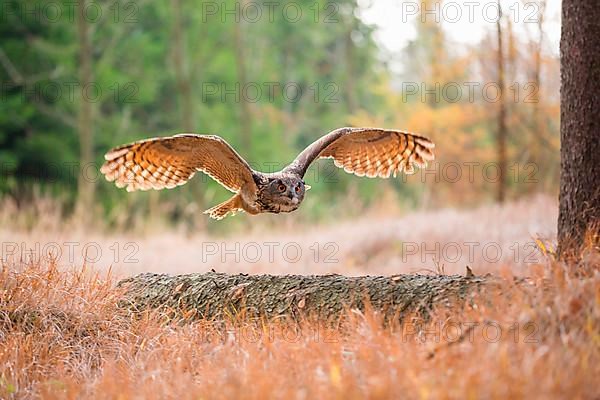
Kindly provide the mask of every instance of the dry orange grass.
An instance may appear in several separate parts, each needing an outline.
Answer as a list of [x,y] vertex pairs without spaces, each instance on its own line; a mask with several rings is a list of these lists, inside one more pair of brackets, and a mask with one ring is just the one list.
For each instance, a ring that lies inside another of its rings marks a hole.
[[[597,249],[587,251],[569,266],[549,259],[534,269],[530,287],[515,291],[506,283],[505,295],[488,301],[480,299],[453,311],[437,310],[427,323],[412,315],[401,324],[383,327],[375,313],[350,311],[350,321],[335,330],[307,322],[297,326],[275,321],[256,323],[239,318],[223,323],[201,321],[185,324],[169,323],[162,315],[150,313],[135,319],[117,307],[120,294],[110,273],[97,273],[85,267],[65,272],[52,263],[3,265],[0,277],[0,398],[42,398],[46,399],[105,398],[133,399],[268,398],[405,398],[409,399],[468,398],[598,398],[597,379],[600,374],[600,257]],[[508,268],[501,272],[509,278],[512,272]]]

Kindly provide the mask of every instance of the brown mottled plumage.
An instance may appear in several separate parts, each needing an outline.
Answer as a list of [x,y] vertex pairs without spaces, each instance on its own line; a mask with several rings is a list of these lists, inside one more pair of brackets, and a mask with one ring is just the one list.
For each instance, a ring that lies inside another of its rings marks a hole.
[[335,165],[358,176],[387,178],[391,175],[396,176],[397,172],[414,173],[414,166],[425,167],[428,161],[435,159],[433,153],[434,144],[427,138],[402,131],[372,128],[339,128],[320,138],[302,151],[292,163],[279,172],[268,174],[253,170],[243,158],[224,140],[218,136],[209,135],[183,134],[170,137],[148,139],[112,149],[105,155],[106,161],[101,170],[108,181],[114,181],[118,187],[126,187],[127,191],[173,188],[185,184],[198,171],[204,172],[235,194],[232,198],[206,211],[212,218],[222,219],[229,213],[244,211],[253,214],[267,212],[276,213],[293,211],[299,207],[309,186],[305,185],[303,178],[310,164],[318,158],[332,158]]

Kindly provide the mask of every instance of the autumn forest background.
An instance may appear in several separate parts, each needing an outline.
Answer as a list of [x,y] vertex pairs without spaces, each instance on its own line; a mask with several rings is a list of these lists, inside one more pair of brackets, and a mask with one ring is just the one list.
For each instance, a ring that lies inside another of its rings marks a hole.
[[[600,283],[598,137],[599,7],[594,0],[409,1],[361,0],[219,1],[165,0],[0,0],[0,399],[268,398],[547,399],[597,399],[600,368]],[[187,132],[220,134],[257,170],[269,172],[283,168],[305,145],[341,126],[372,126],[413,131],[435,141],[436,161],[413,175],[387,179],[360,178],[343,172],[326,159],[312,165],[304,179],[312,187],[299,210],[289,214],[238,215],[215,222],[202,213],[231,194],[202,173],[175,190],[128,193],[105,181],[99,171],[105,153],[114,146],[145,138]]]
[[325,161],[311,169],[307,180],[314,188],[302,209],[293,216],[298,223],[332,222],[356,217],[368,210],[401,210],[465,207],[517,200],[540,192],[555,196],[558,189],[559,157],[558,45],[550,40],[544,30],[548,20],[556,22],[558,15],[547,15],[545,1],[505,4],[502,18],[487,20],[479,43],[468,44],[448,38],[453,24],[426,11],[444,3],[426,1],[407,17],[398,15],[398,23],[411,24],[414,34],[401,50],[391,51],[375,39],[377,27],[361,18],[371,5],[361,1],[298,1],[273,5],[246,1],[206,2],[182,1],[84,2],[82,17],[68,1],[3,1],[1,23],[0,202],[14,225],[30,230],[46,213],[34,205],[41,201],[64,221],[84,221],[102,229],[128,231],[155,226],[182,226],[189,232],[242,230],[255,223],[272,223],[272,219],[231,218],[217,225],[199,212],[225,199],[228,193],[204,175],[173,191],[128,194],[106,183],[98,171],[106,151],[115,145],[149,137],[185,132],[214,133],[226,138],[256,169],[267,171],[280,169],[311,141],[339,126],[375,126],[410,130],[430,137],[437,145],[435,164],[413,176],[384,181],[349,176]]

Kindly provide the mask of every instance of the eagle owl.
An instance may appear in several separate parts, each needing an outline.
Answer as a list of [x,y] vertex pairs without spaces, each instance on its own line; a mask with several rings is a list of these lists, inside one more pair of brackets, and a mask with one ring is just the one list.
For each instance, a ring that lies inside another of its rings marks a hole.
[[346,128],[337,129],[316,140],[299,154],[294,161],[279,172],[265,173],[253,170],[245,160],[221,137],[212,135],[181,134],[170,137],[153,138],[114,148],[105,155],[106,161],[100,169],[108,181],[114,181],[119,188],[126,187],[126,191],[173,188],[185,184],[198,171],[204,172],[235,194],[228,200],[205,211],[210,217],[219,220],[231,213],[244,211],[250,214],[292,212],[300,206],[309,187],[303,179],[310,164],[318,158],[332,158],[335,165],[358,176],[386,178],[399,172],[414,173],[414,166],[425,167],[429,161],[434,159],[434,143],[427,138],[403,131],[372,128]]

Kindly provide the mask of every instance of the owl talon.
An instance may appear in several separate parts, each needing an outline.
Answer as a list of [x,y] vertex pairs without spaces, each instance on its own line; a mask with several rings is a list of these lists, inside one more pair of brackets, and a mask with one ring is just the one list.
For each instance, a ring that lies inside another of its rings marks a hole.
[[241,200],[240,196],[236,194],[236,195],[232,197],[226,201],[204,211],[204,214],[208,214],[212,218],[218,220],[225,218],[228,214],[235,215],[237,211],[243,210],[241,206]]

